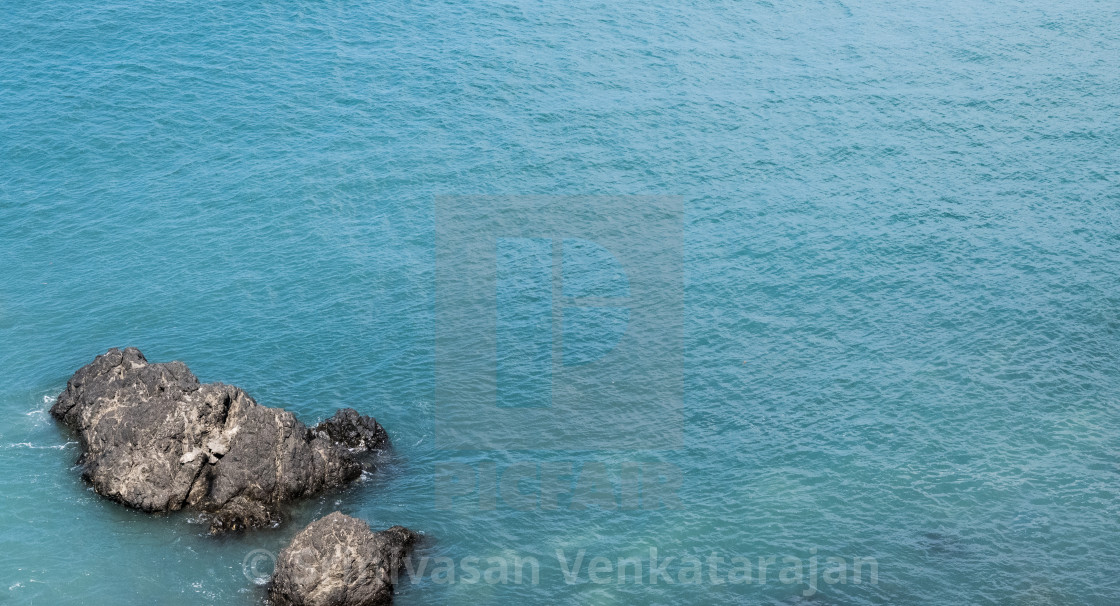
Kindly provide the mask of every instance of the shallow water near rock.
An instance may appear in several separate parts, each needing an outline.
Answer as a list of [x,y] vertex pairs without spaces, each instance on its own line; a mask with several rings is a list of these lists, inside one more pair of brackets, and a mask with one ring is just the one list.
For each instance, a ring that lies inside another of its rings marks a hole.
[[[21,2],[8,4],[0,27],[0,518],[0,602],[14,604],[260,604],[258,573],[302,526],[337,509],[380,529],[399,524],[425,533],[428,557],[538,557],[540,584],[403,582],[396,604],[887,603],[1115,604],[1120,597],[1120,442],[1119,156],[1120,16],[1108,2],[941,4],[823,2],[498,4],[490,3],[121,3]],[[435,198],[466,194],[675,195],[683,197],[683,448],[639,453],[461,453],[435,448]],[[394,453],[357,485],[296,505],[286,525],[249,534],[214,538],[186,515],[149,516],[101,499],[79,480],[77,444],[46,412],[71,373],[111,347],[136,346],[152,361],[183,360],[202,381],[236,384],[264,405],[288,408],[309,426],[347,405],[377,418],[392,438]],[[676,464],[684,471],[680,509],[520,511],[511,507],[436,509],[436,465],[603,461],[612,475],[627,461]],[[590,583],[586,559],[647,557],[652,546],[663,556],[775,557],[766,584],[746,584]],[[874,557],[877,583],[781,583],[782,558]],[[555,550],[587,554],[578,583],[566,584]]]

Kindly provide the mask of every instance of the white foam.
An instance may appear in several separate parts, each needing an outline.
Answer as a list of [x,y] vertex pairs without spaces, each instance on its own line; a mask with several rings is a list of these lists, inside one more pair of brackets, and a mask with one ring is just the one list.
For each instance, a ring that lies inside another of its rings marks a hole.
[[63,444],[55,445],[36,445],[29,442],[11,443],[7,445],[7,448],[47,449],[61,450],[79,443],[72,441]]

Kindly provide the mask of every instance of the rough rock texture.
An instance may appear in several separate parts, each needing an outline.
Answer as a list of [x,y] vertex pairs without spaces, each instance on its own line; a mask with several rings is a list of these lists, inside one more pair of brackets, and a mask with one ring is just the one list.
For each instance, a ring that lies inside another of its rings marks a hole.
[[364,452],[381,449],[388,446],[388,436],[384,429],[371,417],[362,416],[350,407],[338,410],[335,415],[316,426],[315,431],[322,433],[329,439],[350,449],[354,452]]
[[[286,410],[261,406],[239,388],[219,383],[201,384],[182,362],[150,364],[136,348],[112,349],[75,373],[50,412],[74,430],[81,444],[83,475],[99,494],[145,511],[158,512],[191,508],[205,513],[214,532],[264,526],[280,521],[279,504],[349,482],[361,475],[362,465],[355,453],[386,447],[387,438],[383,429],[372,419],[346,409],[315,429],[309,429]],[[345,436],[345,444],[338,444],[331,436]]]
[[277,558],[276,569],[269,591],[270,602],[275,606],[377,606],[391,604],[394,582],[406,557],[418,539],[417,534],[401,526],[396,526],[376,534],[361,520],[335,512],[311,524],[299,533]]

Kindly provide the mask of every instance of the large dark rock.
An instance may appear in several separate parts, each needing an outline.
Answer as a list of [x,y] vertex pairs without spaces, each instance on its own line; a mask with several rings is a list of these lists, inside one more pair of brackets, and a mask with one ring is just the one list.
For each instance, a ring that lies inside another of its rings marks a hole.
[[335,512],[311,524],[299,533],[277,558],[276,569],[269,591],[270,602],[275,606],[378,606],[391,604],[395,581],[405,559],[418,539],[417,534],[399,525],[374,534],[362,520]]
[[[99,494],[151,513],[191,508],[205,513],[213,532],[266,526],[280,521],[279,504],[350,482],[361,475],[362,463],[356,453],[383,448],[388,444],[384,430],[372,419],[347,409],[315,429],[309,429],[286,410],[261,406],[239,388],[219,383],[201,384],[182,362],[150,364],[136,348],[112,349],[75,373],[50,412],[73,429],[81,443],[83,475]],[[340,436],[346,443],[336,443],[334,436]]]

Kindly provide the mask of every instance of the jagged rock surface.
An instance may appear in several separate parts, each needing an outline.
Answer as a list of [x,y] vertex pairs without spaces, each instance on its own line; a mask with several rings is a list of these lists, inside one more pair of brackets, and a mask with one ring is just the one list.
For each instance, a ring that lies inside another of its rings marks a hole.
[[374,534],[364,521],[335,512],[303,529],[278,556],[275,573],[269,591],[270,602],[275,606],[379,606],[391,604],[395,578],[407,556],[418,539],[418,535],[404,527],[398,526]]
[[[112,349],[75,373],[50,412],[74,430],[81,444],[83,475],[99,494],[147,512],[163,512],[191,508],[205,513],[214,532],[265,526],[280,521],[279,504],[352,481],[361,475],[362,464],[355,453],[383,448],[388,444],[385,432],[374,420],[350,410],[341,412],[324,424],[310,430],[286,410],[261,406],[240,388],[219,383],[201,384],[182,362],[150,364],[135,347],[122,350]],[[347,436],[346,444],[337,443],[331,436]]]
[[334,416],[320,423],[315,429],[331,440],[348,448],[353,452],[364,452],[378,450],[388,445],[388,436],[384,429],[371,417],[361,415],[351,408],[344,408],[336,412]]

